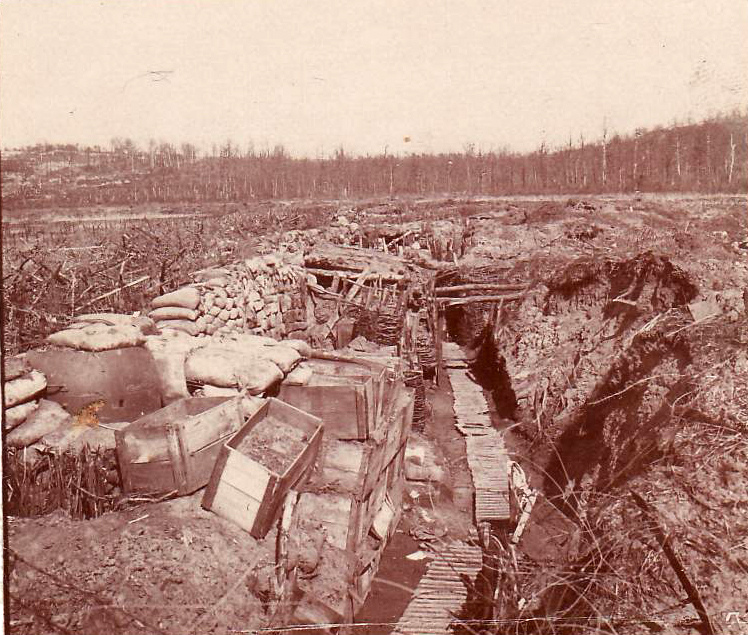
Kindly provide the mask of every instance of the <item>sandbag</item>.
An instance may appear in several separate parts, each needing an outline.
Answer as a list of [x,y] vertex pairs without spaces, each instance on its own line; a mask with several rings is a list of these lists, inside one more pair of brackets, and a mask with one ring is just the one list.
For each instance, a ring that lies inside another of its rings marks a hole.
[[266,346],[258,350],[258,355],[264,359],[268,359],[276,364],[284,374],[291,372],[301,359],[301,355],[298,350],[287,346],[279,345],[273,346]]
[[200,301],[200,293],[197,288],[187,286],[155,298],[151,302],[151,307],[155,309],[162,307],[180,307],[188,309],[196,309]]
[[50,343],[56,345],[85,351],[94,352],[138,346],[145,342],[145,336],[137,326],[131,325],[110,326],[99,324],[89,326],[82,329],[68,329],[51,334],[46,340]]
[[196,321],[198,314],[197,310],[180,307],[162,307],[152,310],[148,315],[150,318],[157,322],[161,320],[183,320]]
[[255,395],[266,391],[269,387],[283,378],[283,373],[274,363],[266,359],[249,357],[244,352],[215,347],[206,347],[192,352],[187,358],[185,364],[185,376],[188,381],[228,388],[246,388],[249,394]]
[[22,376],[30,372],[32,368],[27,359],[23,356],[13,356],[15,357],[4,358],[3,362],[4,368],[4,377],[6,382]]
[[68,450],[82,448],[82,443],[79,439],[91,429],[84,425],[76,425],[72,424],[61,426],[54,431],[47,434],[37,443],[32,446],[36,449],[50,449],[60,454]]
[[[45,436],[31,447],[37,450],[53,450],[57,453],[68,451],[78,454],[86,446],[93,450],[116,450],[115,433],[113,429],[97,426],[92,427],[76,425],[62,428]],[[130,424],[122,424],[123,427]]]
[[279,342],[269,337],[245,333],[237,333],[222,338],[222,343],[236,343],[242,346],[248,346],[246,347],[256,346],[275,345]]
[[166,330],[160,336],[147,338],[145,346],[150,352],[154,362],[159,379],[163,404],[166,405],[180,398],[190,397],[187,389],[184,365],[187,354],[204,344],[198,339],[178,330]]
[[162,400],[165,406],[178,399],[189,397],[189,393],[187,389],[184,369],[184,365],[187,353],[183,351],[159,350],[151,350],[159,379],[161,390]]
[[241,353],[250,359],[264,359],[272,361],[285,374],[291,371],[298,363],[301,359],[301,355],[296,349],[280,345],[274,341],[272,345],[264,345],[260,346],[253,344],[247,344],[241,340],[233,342],[224,340],[213,347],[229,351]]
[[6,437],[7,446],[19,448],[27,446],[52,433],[64,429],[71,429],[74,418],[63,408],[55,402],[42,399],[34,413],[29,416],[25,422],[14,429]]
[[4,410],[3,417],[3,429],[9,431],[15,428],[22,423],[39,407],[39,401],[29,401]]
[[299,339],[286,339],[281,342],[281,345],[290,347],[295,349],[305,358],[311,357],[312,351],[311,347],[306,341]]
[[297,366],[294,370],[289,373],[284,380],[284,384],[296,386],[303,386],[309,384],[313,375],[313,371],[312,368],[301,366]]
[[37,395],[46,389],[47,383],[45,375],[33,369],[30,373],[7,382],[3,385],[4,406],[9,408],[31,400]]
[[186,320],[164,320],[162,321],[158,321],[156,324],[159,329],[167,329],[178,330],[193,336],[198,334],[198,328],[194,322]]
[[215,386],[206,383],[201,389],[204,397],[220,397],[227,396],[232,397],[240,394],[240,390],[237,388],[230,388]]
[[81,329],[93,325],[100,325],[120,327],[134,326],[140,329],[143,334],[152,334],[156,333],[156,326],[154,321],[146,316],[133,316],[125,314],[103,313],[96,313],[94,314],[85,314],[75,317],[68,327],[70,329]]
[[92,314],[84,314],[74,317],[71,325],[84,324],[91,324],[98,323],[113,326],[127,326],[133,324],[133,316],[127,314],[105,313],[94,313]]

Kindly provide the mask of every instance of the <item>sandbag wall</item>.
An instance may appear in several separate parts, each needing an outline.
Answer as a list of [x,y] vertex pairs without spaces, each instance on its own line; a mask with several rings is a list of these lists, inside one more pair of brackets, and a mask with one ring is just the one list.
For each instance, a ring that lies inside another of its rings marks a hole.
[[191,335],[209,335],[245,332],[280,339],[285,337],[305,339],[308,324],[304,293],[306,275],[300,266],[284,262],[277,256],[265,256],[242,261],[218,268],[204,270],[193,274],[194,282],[173,292],[154,298],[149,315],[160,329],[168,328],[183,331]]

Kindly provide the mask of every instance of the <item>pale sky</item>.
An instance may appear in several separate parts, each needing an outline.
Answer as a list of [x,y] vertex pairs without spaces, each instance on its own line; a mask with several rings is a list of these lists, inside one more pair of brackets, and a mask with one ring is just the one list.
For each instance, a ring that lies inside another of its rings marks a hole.
[[190,140],[205,149],[230,139],[245,150],[250,141],[258,149],[281,143],[294,155],[328,155],[341,145],[353,154],[460,151],[470,142],[483,151],[505,147],[518,151],[534,150],[544,139],[552,148],[582,134],[589,140],[601,137],[604,120],[612,132],[628,133],[640,126],[664,125],[748,105],[748,1],[744,0],[382,0],[2,0],[0,4],[0,146],[9,147],[42,141],[108,145],[112,137],[128,137],[145,146],[149,139],[179,143]]

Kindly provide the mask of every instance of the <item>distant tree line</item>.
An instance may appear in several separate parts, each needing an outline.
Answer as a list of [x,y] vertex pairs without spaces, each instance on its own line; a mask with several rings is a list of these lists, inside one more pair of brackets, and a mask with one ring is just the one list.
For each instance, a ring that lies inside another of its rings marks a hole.
[[281,146],[257,152],[252,146],[243,151],[230,140],[202,155],[193,144],[150,143],[147,149],[139,148],[129,139],[113,139],[109,148],[50,145],[39,145],[2,153],[3,203],[12,206],[82,206],[98,204],[237,202],[255,199],[376,197],[390,195],[496,195],[608,193],[641,191],[664,192],[748,192],[748,116],[737,112],[700,122],[639,131],[623,136],[603,131],[603,137],[591,144],[580,138],[552,151],[543,144],[536,151],[523,154],[507,151],[481,152],[468,145],[462,153],[350,156],[342,147],[324,159],[294,158]]

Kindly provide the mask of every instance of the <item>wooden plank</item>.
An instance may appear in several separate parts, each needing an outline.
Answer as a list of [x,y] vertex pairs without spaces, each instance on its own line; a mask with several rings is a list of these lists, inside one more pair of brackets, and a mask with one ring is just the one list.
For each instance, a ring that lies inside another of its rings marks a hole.
[[246,531],[251,533],[260,508],[260,501],[254,500],[244,492],[237,489],[227,482],[220,481],[213,501],[210,508],[216,514],[234,523]]
[[272,474],[256,462],[251,460],[232,449],[229,453],[219,480],[227,482],[236,488],[255,499],[261,502]]
[[188,491],[193,492],[205,486],[209,483],[213,468],[216,462],[221,449],[226,441],[231,437],[217,440],[212,444],[203,448],[192,454],[187,456],[187,463]]
[[474,296],[470,296],[458,298],[436,298],[435,301],[446,306],[454,306],[479,302],[498,302],[502,300],[506,302],[522,300],[525,296],[525,294],[509,294],[505,295],[496,295]]
[[447,296],[459,292],[465,292],[486,290],[509,291],[520,291],[527,288],[527,284],[509,284],[478,283],[474,284],[468,284],[460,285],[435,287],[435,296]]
[[323,431],[321,427],[319,427],[308,442],[307,446],[286,471],[280,481],[279,486],[285,491],[295,487],[308,476],[312,469],[317,458],[321,444]]
[[361,527],[361,503],[355,500],[352,496],[332,493],[305,493],[300,495],[297,509],[302,525],[322,525],[326,533],[326,539],[333,547],[353,553],[357,551],[362,532]]
[[154,462],[135,464],[130,464],[127,476],[127,492],[133,492],[150,493],[154,494],[175,491],[177,487],[171,462],[167,461],[154,461]]
[[177,490],[180,495],[184,495],[188,493],[188,487],[184,448],[183,448],[180,437],[181,427],[178,423],[173,424],[168,424],[166,430],[167,443],[175,481]]
[[435,303],[437,313],[436,334],[436,365],[437,373],[441,372],[442,361],[443,357],[443,338],[445,322],[445,313],[444,308]]
[[189,454],[197,451],[213,443],[218,439],[223,438],[237,431],[243,423],[243,418],[240,411],[240,397],[223,403],[200,414],[187,417],[182,423],[182,436],[185,449]]
[[[343,278],[345,277],[352,278],[359,274],[363,269],[354,269],[348,270],[336,269],[325,269],[309,266],[305,266],[306,271],[315,275],[318,275],[331,277],[337,275]],[[399,282],[403,280],[403,276],[398,274],[381,273],[383,280],[393,283]]]
[[164,429],[136,429],[131,426],[115,432],[115,440],[119,454],[123,448],[127,448],[127,460],[121,460],[122,463],[134,464],[168,460],[169,456],[169,451]]
[[230,448],[224,444],[218,451],[218,455],[209,479],[207,487],[202,499],[201,504],[205,509],[211,509],[220,480],[221,475],[228,459],[230,452]]
[[325,442],[324,449],[319,458],[319,469],[309,486],[314,490],[334,487],[337,492],[350,494],[358,500],[363,500],[373,489],[384,467],[383,456],[384,445],[376,443],[371,439],[365,441],[347,440],[336,440],[330,439]]

